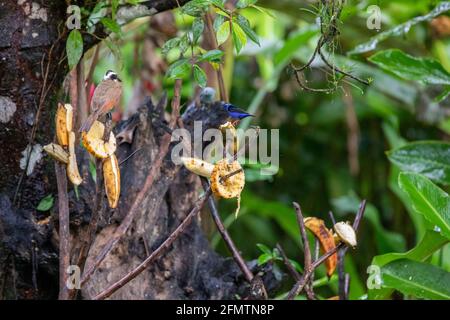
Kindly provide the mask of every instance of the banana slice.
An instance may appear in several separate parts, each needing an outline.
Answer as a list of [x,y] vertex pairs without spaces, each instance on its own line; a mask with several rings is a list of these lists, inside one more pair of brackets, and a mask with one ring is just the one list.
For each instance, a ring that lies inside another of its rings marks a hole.
[[56,115],[55,120],[56,118],[56,134],[59,145],[66,147],[69,143],[69,134],[72,130],[73,122],[73,109],[71,105],[67,104],[64,105],[59,102]]
[[67,174],[69,178],[70,181],[75,185],[79,185],[82,183],[82,179],[79,173],[77,163],[75,151],[75,133],[70,131],[69,136],[69,162],[67,166]]
[[[245,183],[245,176],[241,166],[238,161],[235,161],[230,164],[226,159],[222,159],[215,164],[210,177],[211,184],[211,188],[213,192],[216,196],[228,199],[233,198],[239,197],[244,187]],[[241,171],[225,179],[222,178],[238,170],[242,170]]]
[[182,161],[184,166],[190,171],[198,175],[208,178],[210,177],[214,167],[214,165],[199,159],[187,157],[180,157],[181,161]]
[[109,157],[103,161],[103,173],[104,179],[105,189],[107,196],[109,205],[112,209],[117,207],[120,195],[120,171],[118,162],[116,157],[113,153],[113,155]]
[[60,144],[51,143],[43,147],[43,148],[51,157],[60,162],[67,164],[69,163],[69,155],[64,148],[59,145]]
[[105,128],[104,124],[98,121],[95,121],[89,131],[90,132],[82,132],[82,140],[83,144],[88,151],[90,153],[97,158],[105,159],[113,155],[116,150],[116,139],[113,133],[111,131],[109,142],[104,142],[103,137]]

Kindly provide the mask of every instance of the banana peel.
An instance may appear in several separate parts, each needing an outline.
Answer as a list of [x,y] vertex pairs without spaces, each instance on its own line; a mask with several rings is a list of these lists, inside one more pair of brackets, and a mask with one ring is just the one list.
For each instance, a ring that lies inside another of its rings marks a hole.
[[[233,161],[232,163],[228,163],[227,159],[222,159],[215,164],[210,177],[212,191],[216,196],[227,199],[239,197],[244,187],[245,183],[245,175],[243,170],[241,166],[238,161]],[[222,179],[232,173],[239,170],[242,171],[231,176],[226,179]]]
[[116,139],[113,133],[111,132],[108,142],[104,142],[103,137],[105,128],[104,124],[98,121],[95,121],[88,132],[82,132],[82,140],[83,144],[87,150],[92,155],[97,158],[105,159],[113,155],[116,150]]
[[207,162],[196,158],[186,157],[182,157],[180,158],[184,166],[190,171],[198,175],[208,178],[210,177],[212,172],[215,166]]
[[120,171],[118,161],[114,154],[107,158],[103,162],[103,174],[106,194],[110,208],[115,208],[117,207],[120,195]]
[[60,145],[66,148],[69,144],[69,134],[72,130],[73,124],[73,107],[69,104],[64,104],[59,103],[58,106],[55,119],[56,121],[56,135],[59,146]]
[[[315,217],[308,217],[304,219],[305,227],[313,233],[315,237],[319,240],[320,244],[321,250],[325,253],[335,248],[336,246],[333,234],[325,225],[324,221]],[[327,276],[331,277],[335,270],[337,265],[337,254],[335,253],[325,260],[325,264],[327,272]]]
[[69,164],[69,155],[67,151],[62,147],[58,144],[54,143],[51,143],[43,147],[43,148],[50,156],[56,160],[65,164]]
[[69,139],[68,143],[69,151],[69,161],[67,165],[67,174],[70,181],[75,185],[79,185],[82,183],[82,179],[78,170],[77,162],[76,158],[75,149],[75,133],[71,131],[69,134]]

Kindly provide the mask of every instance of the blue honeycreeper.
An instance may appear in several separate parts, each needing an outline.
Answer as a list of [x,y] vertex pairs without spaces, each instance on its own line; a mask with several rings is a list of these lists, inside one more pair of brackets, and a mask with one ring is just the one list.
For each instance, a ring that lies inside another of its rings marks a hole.
[[224,110],[228,112],[229,116],[231,119],[240,120],[253,115],[248,113],[245,111],[233,105],[228,103],[224,103],[223,106]]

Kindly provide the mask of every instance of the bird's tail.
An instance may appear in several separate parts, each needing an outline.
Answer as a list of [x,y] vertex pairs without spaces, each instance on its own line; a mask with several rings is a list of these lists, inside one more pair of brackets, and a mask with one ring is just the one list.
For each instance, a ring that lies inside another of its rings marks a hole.
[[91,113],[87,119],[84,122],[81,126],[79,132],[88,132],[96,119],[97,119],[97,115],[94,111],[94,113]]

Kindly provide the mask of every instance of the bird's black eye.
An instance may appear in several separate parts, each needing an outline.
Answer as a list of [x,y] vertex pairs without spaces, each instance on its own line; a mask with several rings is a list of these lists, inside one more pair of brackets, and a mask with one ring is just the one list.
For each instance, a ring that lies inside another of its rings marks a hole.
[[113,80],[116,80],[117,79],[117,75],[115,74],[113,74],[109,77]]

